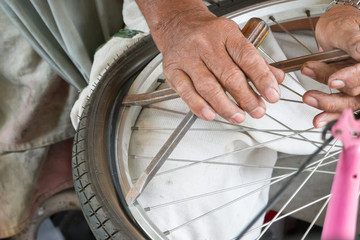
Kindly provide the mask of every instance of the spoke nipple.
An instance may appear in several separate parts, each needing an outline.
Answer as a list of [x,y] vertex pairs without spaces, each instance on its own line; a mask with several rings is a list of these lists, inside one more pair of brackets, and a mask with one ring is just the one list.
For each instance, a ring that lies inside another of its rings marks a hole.
[[269,19],[273,21],[275,21],[275,18],[272,16],[270,16]]
[[147,207],[143,209],[147,212],[148,212],[152,209],[149,207]]
[[165,235],[169,235],[170,233],[170,231],[166,231],[162,233]]
[[310,10],[306,10],[305,12],[308,18],[309,17],[312,16],[310,14]]

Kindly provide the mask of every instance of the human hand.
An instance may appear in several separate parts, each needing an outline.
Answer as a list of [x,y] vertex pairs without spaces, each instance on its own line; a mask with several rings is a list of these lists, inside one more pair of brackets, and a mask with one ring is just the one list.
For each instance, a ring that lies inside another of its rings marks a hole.
[[339,48],[350,54],[353,59],[342,63],[328,64],[317,62],[309,62],[305,64],[302,69],[302,73],[322,83],[329,85],[329,88],[338,89],[341,93],[326,94],[322,92],[312,90],[305,93],[303,97],[304,103],[324,111],[314,118],[313,123],[315,127],[323,127],[326,123],[338,118],[343,110],[350,107],[354,110],[360,109],[360,63],[356,63],[360,60],[360,33],[359,29],[360,19],[360,11],[352,6],[335,5],[327,12],[322,15],[319,20],[316,27],[316,37],[320,45],[320,51],[327,51],[332,49]]
[[[183,99],[197,116],[206,120],[213,120],[216,113],[233,123],[241,123],[245,118],[245,111],[255,118],[261,118],[265,113],[266,106],[263,100],[251,87],[247,81],[247,75],[258,91],[268,102],[273,103],[277,102],[280,96],[279,83],[284,79],[284,73],[280,70],[270,66],[261,56],[254,47],[242,34],[237,24],[229,19],[216,17],[206,9],[196,9],[183,12],[171,20],[161,32],[152,32],[153,37],[159,49],[163,55],[163,65],[164,73],[170,85]],[[225,91],[229,92],[236,102],[230,100]]]

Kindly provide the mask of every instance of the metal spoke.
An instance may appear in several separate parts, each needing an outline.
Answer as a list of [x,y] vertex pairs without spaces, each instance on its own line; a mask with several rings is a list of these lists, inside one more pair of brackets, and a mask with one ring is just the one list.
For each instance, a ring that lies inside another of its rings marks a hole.
[[[265,115],[274,121],[285,127],[290,130],[292,130],[291,128],[286,125],[275,118],[266,113],[265,114]],[[298,135],[316,147],[320,147],[317,145],[312,141],[300,134]],[[324,149],[323,151],[325,151]]]
[[[169,159],[167,160],[174,161],[178,161],[191,162],[194,164],[185,165],[187,166],[167,170],[171,172],[185,168],[190,167],[199,163],[205,164],[209,164],[214,163],[208,159],[202,160],[198,160],[178,159]],[[325,156],[319,160],[313,162],[313,163],[309,164],[307,168],[304,169],[304,172],[311,171],[315,168],[311,166],[313,166],[321,161],[323,162],[324,161],[331,157],[333,157],[339,154],[341,150],[340,150],[330,154],[332,155]],[[239,167],[244,167],[269,168],[269,166],[255,165],[250,166],[244,164]],[[295,170],[296,172],[297,168],[289,168],[287,169],[280,166],[274,166],[273,169],[286,170],[291,170],[289,171]],[[335,173],[331,171],[316,170],[317,173],[329,174],[333,175]],[[337,161],[338,159],[329,162],[323,163],[318,167],[322,167],[328,165],[329,165]],[[225,163],[215,162],[215,164],[228,165],[228,164],[232,166],[238,166],[240,165],[235,165],[232,163]],[[158,173],[154,176],[158,176],[162,174],[169,173],[166,171]],[[136,179],[132,179],[133,183],[137,181],[137,177]],[[149,159],[152,157],[148,157]]]
[[313,24],[310,12],[310,10],[306,10],[305,12],[309,21],[311,28],[311,29],[313,33],[314,39],[316,43],[318,50],[319,48],[319,44],[316,37],[315,32],[314,24]]
[[[330,200],[331,196],[331,195],[330,193],[327,197],[327,199],[325,203],[324,203],[322,207],[317,214],[311,223],[310,226],[309,226],[301,239],[302,240],[304,240],[308,234],[319,217],[325,208],[328,204]],[[331,150],[338,140],[337,138],[334,142],[334,143],[331,147],[329,151],[331,151]],[[360,192],[359,193],[360,195]]]
[[313,220],[301,239],[302,240],[304,240],[308,234],[311,230],[317,220],[320,216],[321,214],[328,204],[330,200],[330,193],[327,197],[326,195],[327,198],[325,202]]
[[[185,115],[185,113],[179,111],[163,108],[155,106],[147,107],[162,111],[174,113],[182,115]],[[301,141],[309,142],[310,141],[303,138],[301,138],[293,137],[298,134],[292,135],[286,135],[280,134],[273,132],[272,133],[268,132],[268,134],[270,134],[278,136],[286,136],[290,138],[291,139],[293,139]],[[291,129],[291,131],[288,127],[288,129],[289,132],[298,133],[305,133],[309,132],[315,128],[314,127],[304,130],[297,130]],[[216,122],[232,126],[242,127],[242,125],[232,123],[219,120],[214,120],[212,121]],[[257,129],[246,126],[246,128],[251,129],[254,131],[258,130]],[[312,143],[321,144],[321,142],[313,141],[311,141]],[[339,145],[338,147],[340,147]]]
[[[252,128],[240,125],[234,125],[234,126],[238,127],[233,129],[215,128],[192,128],[187,131],[212,131],[217,132],[215,131],[226,132],[249,132],[254,131],[267,133],[271,134],[275,132],[296,133],[302,131],[297,129],[292,130],[284,129],[264,129]],[[141,127],[135,126],[130,129],[133,131],[139,131],[143,130],[147,131],[151,130],[152,131],[173,131],[176,129],[174,128],[154,127]],[[318,130],[310,130],[306,133],[310,133],[319,134],[322,132]]]
[[282,175],[266,179],[264,179],[252,182],[239,185],[231,187],[205,193],[185,198],[182,199],[169,202],[156,205],[149,207],[145,207],[144,210],[147,211],[155,210],[156,209],[173,205],[201,198],[214,195],[221,193],[228,192],[242,188],[251,186],[265,183],[266,182],[270,182],[277,179],[281,178],[282,179],[286,179],[289,175],[290,174],[286,174]]
[[[223,209],[223,208],[235,203],[240,200],[257,192],[268,186],[270,186],[281,181],[286,178],[291,176],[291,175],[295,174],[296,171],[293,172],[288,174],[274,181],[264,185],[261,187],[241,196],[235,199],[209,211],[208,212],[190,220],[183,224],[164,232],[165,236],[185,226],[189,225],[189,224],[217,211]],[[295,195],[312,175],[321,164],[326,158],[323,158],[317,161],[318,163],[314,170],[311,173],[300,187],[295,193]],[[297,211],[299,211],[307,206],[309,206],[313,204],[308,204],[298,209],[300,210]],[[269,223],[269,227],[275,219],[279,214],[280,213],[278,213],[273,220]],[[284,206],[281,211],[288,205]],[[291,201],[292,199],[293,198],[288,199]],[[321,200],[316,200],[319,201]],[[265,231],[268,229],[264,230]]]
[[[222,162],[209,161],[205,162],[201,162],[204,164],[218,165],[229,166],[237,167],[258,168],[268,168],[280,170],[286,170],[290,171],[297,170],[297,168],[295,167],[284,167],[280,166],[256,165],[248,164],[236,163]],[[197,163],[202,160],[182,159],[180,159],[168,158],[167,161],[181,162],[188,163]],[[152,159],[155,157],[152,157],[131,155],[130,154],[129,159]],[[331,174],[331,175],[335,173],[332,171],[318,170],[317,173]],[[338,160],[334,160],[323,164],[320,166],[324,166],[329,165],[337,161]],[[304,171],[308,171],[312,170],[310,167],[309,169],[305,169]],[[132,181],[136,181],[138,179],[132,179]]]
[[[277,213],[274,218],[270,221],[269,225],[264,229],[257,239],[260,239],[263,234],[267,231],[270,226],[279,216],[282,212],[289,204],[303,187],[313,175],[322,162],[321,160],[316,166],[312,172],[310,172],[310,173],[307,177],[298,188],[291,196]],[[327,153],[329,153],[328,151]]]
[[[288,90],[294,93],[302,98],[302,95],[294,90],[290,88],[282,83],[281,82],[280,86],[283,87]],[[296,79],[290,74],[286,74],[289,76],[292,76],[290,77],[294,80],[293,81],[298,83]]]
[[[166,207],[172,205],[181,203],[197,199],[204,197],[213,195],[238,189],[241,188],[259,184],[267,182],[280,178],[283,180],[287,178],[293,174],[298,169],[296,168],[288,168],[285,170],[293,170],[291,171],[293,172],[266,179],[264,179],[252,182],[239,185],[210,192],[197,195],[186,198],[165,203],[156,205],[149,207],[144,207],[145,211],[148,211],[153,210],[159,208]],[[318,160],[315,162],[309,165],[309,167],[305,168],[303,172],[311,171],[315,168],[314,167],[310,167],[310,165],[313,165],[317,163],[322,162],[328,158],[323,158],[325,159]],[[316,173],[325,173],[333,175],[336,173],[334,172],[317,170]],[[326,165],[329,163],[321,163],[319,167],[321,167]],[[275,167],[274,167],[274,169],[280,169]],[[334,153],[337,154],[339,153]]]
[[293,134],[289,135],[288,135],[261,143],[255,144],[255,145],[240,149],[227,153],[219,155],[199,161],[195,163],[193,163],[183,166],[168,170],[158,173],[158,175],[168,174],[169,173],[183,169],[190,167],[192,167],[205,162],[212,161],[212,160],[228,156],[232,155],[236,153],[242,152],[248,150],[252,150],[252,149],[260,147],[265,146],[268,144],[272,143],[289,138],[291,136],[298,135],[298,133]]
[[[256,193],[267,187],[272,185],[282,180],[282,178],[280,178],[270,183],[266,184],[261,187],[247,193],[228,202],[220,206],[215,208],[208,212],[190,220],[176,227],[171,229],[164,232],[165,235],[168,235],[175,231],[188,225],[202,218],[220,210],[232,204],[233,204],[246,197]],[[291,175],[295,173],[292,173],[288,175]]]
[[286,136],[275,139],[262,143],[257,144],[253,146],[251,146],[247,148],[239,149],[232,152],[227,153],[219,155],[207,159],[196,161],[198,162],[193,163],[183,166],[175,168],[161,172],[160,172],[156,175],[161,175],[170,173],[176,171],[191,167],[195,166],[199,164],[205,163],[212,160],[228,156],[232,155],[232,154],[241,152],[247,150],[260,147],[262,146],[266,146],[267,144],[276,142],[287,138],[292,135],[288,135],[290,136]]
[[311,54],[314,53],[300,41],[291,33],[281,24],[278,22],[276,20],[273,16],[270,16],[269,19],[273,21],[276,24],[285,32],[290,36],[299,44],[304,48]]
[[153,159],[146,168],[140,177],[134,185],[130,189],[126,196],[126,201],[130,206],[134,202],[143,191],[148,184],[168,158],[187,132],[188,129],[193,125],[197,118],[195,114],[189,111],[180,123],[175,130],[161,147]]
[[283,101],[290,102],[303,104],[303,101],[294,100],[290,99],[281,98],[278,100]]
[[[330,197],[330,194],[328,195],[313,201],[288,213],[285,214],[278,217],[274,222],[276,222],[287,217],[292,215],[293,214],[302,210],[313,205],[326,199]],[[246,235],[254,231],[267,226],[271,223],[270,222],[266,222],[268,223],[265,223],[260,226],[255,227],[251,229],[246,233],[243,235]]]
[[[261,48],[259,46],[258,50],[259,50],[274,63],[277,62],[274,58],[273,58],[266,52]],[[279,85],[291,91],[302,98],[302,95],[294,90],[288,87],[282,83]],[[293,77],[290,73],[286,73],[286,75],[292,79],[298,86],[303,87],[298,81],[298,80]]]

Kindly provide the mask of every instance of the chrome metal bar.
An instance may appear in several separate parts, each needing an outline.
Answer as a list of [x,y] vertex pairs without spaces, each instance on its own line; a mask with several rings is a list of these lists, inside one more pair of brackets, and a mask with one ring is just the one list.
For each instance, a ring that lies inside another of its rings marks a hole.
[[[270,65],[283,70],[286,73],[294,71],[300,70],[303,64],[308,61],[321,61],[327,63],[337,62],[345,60],[351,58],[348,54],[343,51],[339,49],[335,49],[330,51],[317,53],[303,56],[278,62],[271,63]],[[143,94],[136,94],[128,95],[124,98],[123,103],[124,106],[139,106],[151,104],[171,99],[178,98],[179,96],[175,91],[168,87],[163,89],[150,92]]]

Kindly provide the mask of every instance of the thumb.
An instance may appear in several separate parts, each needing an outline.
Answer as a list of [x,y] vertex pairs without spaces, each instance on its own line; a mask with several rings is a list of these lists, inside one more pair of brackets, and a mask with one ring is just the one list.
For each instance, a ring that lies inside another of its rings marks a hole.
[[[350,56],[356,60],[360,61],[360,32],[359,28],[360,20],[360,11],[356,8],[352,6],[341,5],[337,5],[329,10],[328,15],[322,25],[324,25],[323,28],[326,28],[322,37],[328,40],[324,40],[331,45],[330,47],[336,48],[339,48],[347,52]],[[324,48],[329,47],[325,44]]]
[[322,15],[319,20],[316,26],[316,37],[319,43],[323,50],[327,51],[335,48],[339,48],[345,51],[355,59],[360,61],[360,33],[359,29],[360,19],[360,11],[356,8],[352,6],[340,5],[335,5],[327,12]]
[[360,36],[359,25],[355,28],[356,29],[348,30],[346,36],[344,36],[344,40],[340,42],[339,43],[339,48],[343,49],[345,51],[353,58],[358,61],[360,61]]

